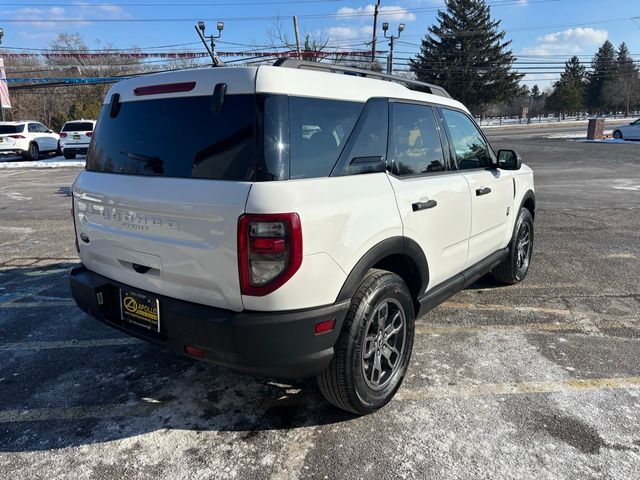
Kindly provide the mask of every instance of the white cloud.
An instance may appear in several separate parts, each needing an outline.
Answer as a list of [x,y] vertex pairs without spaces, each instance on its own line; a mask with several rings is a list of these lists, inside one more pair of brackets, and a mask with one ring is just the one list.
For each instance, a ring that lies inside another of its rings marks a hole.
[[[382,6],[379,10],[378,21],[395,21],[399,22],[416,21],[416,15],[405,8],[400,6]],[[368,6],[355,8],[349,7],[342,7],[337,11],[338,17],[348,18],[352,18],[361,22],[371,22],[376,7],[372,4],[366,5]]]
[[608,35],[607,30],[601,29],[595,29],[590,27],[584,28],[579,27],[553,33],[547,34],[538,38],[538,44],[535,46],[523,48],[522,53],[532,55],[568,54],[567,55],[577,54],[583,52],[585,48],[590,48],[601,44],[607,39]]
[[347,41],[360,40],[364,38],[370,38],[371,34],[371,26],[335,26],[333,27],[327,27],[323,32],[323,36],[328,37],[330,41],[330,44],[338,44],[342,41]]
[[125,12],[122,7],[115,5],[107,5],[97,6],[82,2],[75,2],[73,9],[66,9],[61,7],[41,8],[22,8],[6,12],[7,17],[19,20],[16,24],[24,24],[42,28],[52,28],[58,26],[64,20],[73,19],[77,19],[77,22],[65,22],[66,25],[86,25],[92,23],[86,19],[116,19],[131,18],[131,15]]

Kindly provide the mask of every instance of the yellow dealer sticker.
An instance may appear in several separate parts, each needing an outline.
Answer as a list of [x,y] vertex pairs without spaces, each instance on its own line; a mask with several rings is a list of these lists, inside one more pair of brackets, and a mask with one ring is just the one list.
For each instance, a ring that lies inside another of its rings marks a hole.
[[157,298],[146,295],[136,292],[125,290],[120,290],[120,297],[121,315],[123,320],[160,332],[160,317],[159,302]]

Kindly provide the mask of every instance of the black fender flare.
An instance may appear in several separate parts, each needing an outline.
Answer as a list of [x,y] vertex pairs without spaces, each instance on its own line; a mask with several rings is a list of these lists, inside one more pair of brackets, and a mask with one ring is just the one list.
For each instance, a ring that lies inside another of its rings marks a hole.
[[528,190],[524,195],[520,203],[519,210],[515,213],[517,214],[524,206],[524,204],[528,201],[526,200],[531,200],[533,204],[533,208],[532,217],[536,218],[535,217],[535,207],[536,203],[535,194],[532,190]]
[[385,258],[389,256],[398,254],[407,256],[414,265],[419,278],[419,284],[418,295],[423,293],[427,288],[429,280],[429,269],[426,257],[421,247],[414,240],[401,236],[396,236],[383,240],[368,250],[356,264],[348,275],[337,297],[336,302],[351,299],[359,287],[365,275],[372,267]]

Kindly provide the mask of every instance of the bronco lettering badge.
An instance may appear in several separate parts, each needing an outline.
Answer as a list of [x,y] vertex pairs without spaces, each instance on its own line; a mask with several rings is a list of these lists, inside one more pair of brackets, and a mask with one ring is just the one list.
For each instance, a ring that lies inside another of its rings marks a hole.
[[128,290],[120,289],[120,308],[122,320],[160,332],[160,320],[159,301],[156,297],[152,297]]

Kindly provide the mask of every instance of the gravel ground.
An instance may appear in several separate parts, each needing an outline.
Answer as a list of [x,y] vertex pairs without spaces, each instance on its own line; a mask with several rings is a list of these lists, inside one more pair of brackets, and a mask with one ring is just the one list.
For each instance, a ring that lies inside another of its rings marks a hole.
[[69,188],[79,168],[3,170],[0,178],[0,479],[210,478],[439,478],[544,479],[637,478],[640,467],[640,314],[640,168],[640,145],[593,144],[495,134],[495,147],[516,148],[536,172],[537,193],[536,242],[530,276],[520,285],[501,288],[485,278],[419,320],[410,373],[393,403],[373,415],[357,418],[326,405],[312,380],[287,383],[245,376],[188,359],[123,335],[83,315],[70,300],[66,273],[77,261],[73,244]]

